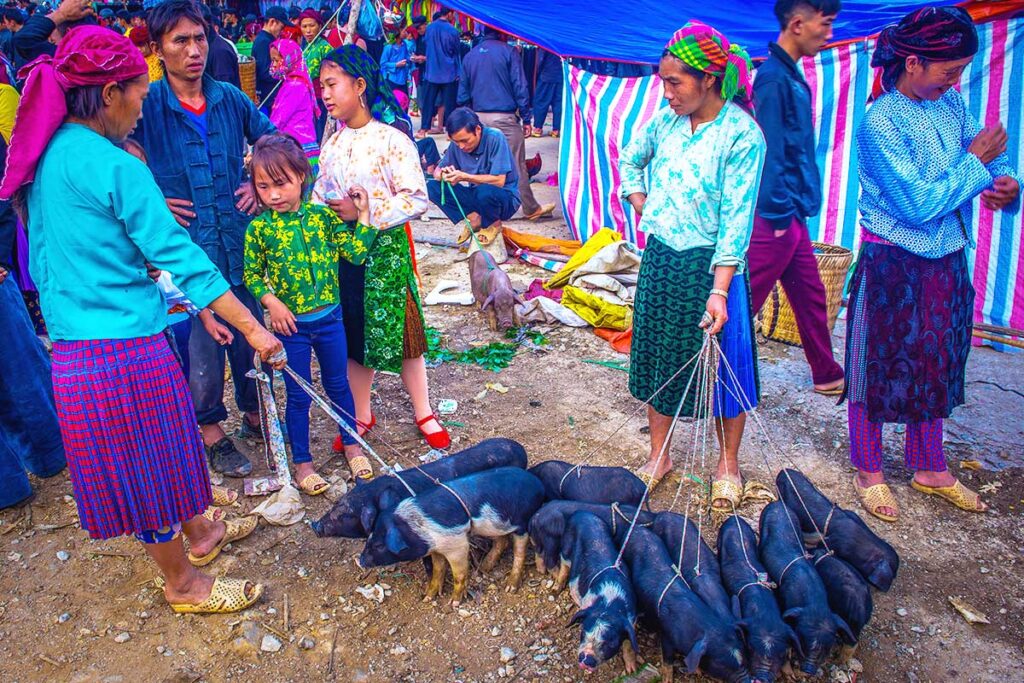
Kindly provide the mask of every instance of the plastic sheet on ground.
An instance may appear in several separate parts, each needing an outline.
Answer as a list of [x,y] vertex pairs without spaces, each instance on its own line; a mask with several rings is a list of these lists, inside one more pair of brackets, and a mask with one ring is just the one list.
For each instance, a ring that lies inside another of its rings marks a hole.
[[563,288],[562,304],[574,312],[592,326],[622,331],[632,326],[632,309],[626,306],[614,304],[580,288],[569,286]]
[[573,327],[587,327],[590,323],[572,310],[549,298],[543,297],[537,297],[515,307],[521,324],[530,323],[551,324],[558,323]]
[[589,239],[572,257],[563,269],[544,285],[549,289],[561,288],[568,283],[572,274],[606,246],[615,242],[622,242],[622,237],[617,232],[609,228],[602,228]]
[[280,526],[287,526],[297,523],[305,517],[305,508],[299,491],[291,485],[285,485],[282,489],[272,495],[252,510],[251,514],[260,516],[270,524]]

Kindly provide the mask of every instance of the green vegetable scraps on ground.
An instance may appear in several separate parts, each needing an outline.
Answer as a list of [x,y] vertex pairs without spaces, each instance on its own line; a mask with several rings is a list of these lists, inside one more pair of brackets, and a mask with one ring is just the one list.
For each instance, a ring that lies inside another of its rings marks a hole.
[[519,344],[509,343],[493,342],[483,346],[470,348],[464,351],[454,351],[443,345],[442,334],[437,328],[428,327],[425,329],[428,348],[425,358],[428,363],[435,366],[445,362],[452,362],[478,365],[490,371],[497,372],[510,366]]

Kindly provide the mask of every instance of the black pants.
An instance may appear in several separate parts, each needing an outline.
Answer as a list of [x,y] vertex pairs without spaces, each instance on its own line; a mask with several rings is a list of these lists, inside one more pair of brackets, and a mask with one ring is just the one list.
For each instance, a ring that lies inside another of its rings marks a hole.
[[[520,202],[517,196],[510,190],[489,185],[464,186],[460,184],[446,189],[443,203],[441,192],[442,186],[439,181],[432,179],[427,182],[428,196],[434,204],[438,206],[453,223],[457,224],[464,219],[459,207],[467,214],[475,212],[481,216],[481,227],[487,228],[496,222],[509,220],[519,208]],[[454,190],[455,198],[447,190]]]
[[456,107],[456,101],[458,89],[458,81],[440,84],[423,80],[421,90],[420,104],[421,110],[421,130],[430,130],[433,117],[437,111],[436,103],[440,94],[441,103],[444,107],[445,119]]

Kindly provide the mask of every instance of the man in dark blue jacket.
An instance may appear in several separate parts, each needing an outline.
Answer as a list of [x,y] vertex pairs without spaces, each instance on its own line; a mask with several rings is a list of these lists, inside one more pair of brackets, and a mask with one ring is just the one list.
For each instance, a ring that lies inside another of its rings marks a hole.
[[286,10],[278,6],[272,6],[266,10],[262,29],[253,40],[252,53],[256,68],[256,85],[257,99],[264,114],[270,112],[277,92],[276,87],[278,82],[270,73],[271,60],[270,51],[270,46],[280,35],[285,26],[290,24]]
[[436,104],[439,97],[444,109],[444,118],[455,109],[458,89],[458,79],[461,61],[461,41],[458,30],[453,26],[455,15],[454,9],[443,9],[440,17],[428,25],[424,37],[426,57],[423,67],[420,102],[421,112],[421,130],[417,137],[422,138],[431,130],[432,119],[437,111]]
[[807,218],[818,214],[821,207],[821,181],[817,167],[810,91],[798,63],[803,57],[813,57],[831,40],[833,22],[840,9],[840,0],[776,0],[775,10],[781,29],[778,42],[769,44],[769,57],[759,69],[754,82],[754,102],[756,117],[767,141],[767,151],[748,256],[753,311],[759,310],[777,281],[781,283],[793,308],[803,348],[811,369],[815,392],[830,396],[841,394],[844,384],[844,369],[834,360],[827,318],[826,297],[806,225]]
[[552,116],[552,137],[559,137],[562,112],[563,71],[560,57],[542,48],[537,48],[536,81],[533,114],[533,137],[542,137],[546,116],[550,109]]
[[[56,413],[50,376],[50,362],[42,343],[36,336],[20,290],[12,270],[14,266],[13,249],[16,238],[16,218],[9,201],[0,201],[0,319],[3,329],[4,354],[0,354],[0,509],[19,505],[31,500],[34,494],[25,469],[40,477],[54,476],[65,468],[65,455]],[[0,136],[0,167],[5,162],[7,148],[5,140]]]
[[[256,204],[243,169],[244,147],[276,129],[241,91],[204,73],[208,54],[207,25],[192,0],[168,0],[151,10],[148,23],[152,40],[165,68],[165,79],[152,83],[134,136],[146,149],[148,162],[173,214],[229,281],[233,293],[261,320],[264,312],[242,283],[244,235]],[[201,325],[193,325],[187,351],[190,359],[189,385],[211,468],[228,476],[243,477],[251,471],[251,464],[227,436],[219,423],[228,418],[223,399],[225,350],[231,366],[237,407],[243,413],[242,436],[257,437],[260,433],[256,382],[245,377],[253,362],[253,350],[239,332],[215,339]]]

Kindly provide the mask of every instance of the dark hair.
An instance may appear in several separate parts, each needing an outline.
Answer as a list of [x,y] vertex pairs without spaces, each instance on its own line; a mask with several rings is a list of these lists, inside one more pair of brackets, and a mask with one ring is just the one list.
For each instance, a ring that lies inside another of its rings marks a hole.
[[[105,85],[91,85],[69,88],[65,94],[66,105],[69,115],[81,119],[87,120],[95,118],[105,107],[102,93]],[[125,86],[130,80],[116,82],[118,89],[124,90]]]
[[785,30],[795,13],[802,9],[811,9],[825,16],[835,16],[841,11],[841,0],[776,0],[774,7],[774,13],[782,30]]
[[[695,68],[674,54],[670,50],[665,49],[662,54],[662,58],[669,57],[673,58],[680,66],[680,67],[686,74],[699,80],[702,80],[705,76],[710,75],[705,72]],[[716,84],[720,83],[721,78],[715,75]]]
[[299,142],[290,135],[277,133],[263,136],[254,145],[250,161],[250,173],[253,192],[260,197],[256,187],[255,170],[260,167],[274,182],[284,182],[292,176],[299,176],[302,180],[304,196],[313,179],[312,169]]
[[460,131],[467,131],[471,132],[482,125],[481,121],[477,113],[468,107],[459,107],[450,113],[445,123],[445,128],[449,137]]
[[209,29],[208,23],[204,18],[201,10],[193,0],[167,0],[151,9],[148,16],[147,23],[151,41],[160,45],[164,36],[172,30],[182,19],[186,19],[202,27],[204,31],[208,33]]
[[81,26],[91,26],[98,25],[98,21],[94,15],[87,15],[75,20],[73,20],[62,22],[55,27],[61,37],[65,36],[71,29]]
[[8,8],[3,11],[3,18],[9,21],[11,21],[19,25],[23,25],[26,21],[25,17],[21,10],[14,8]]

